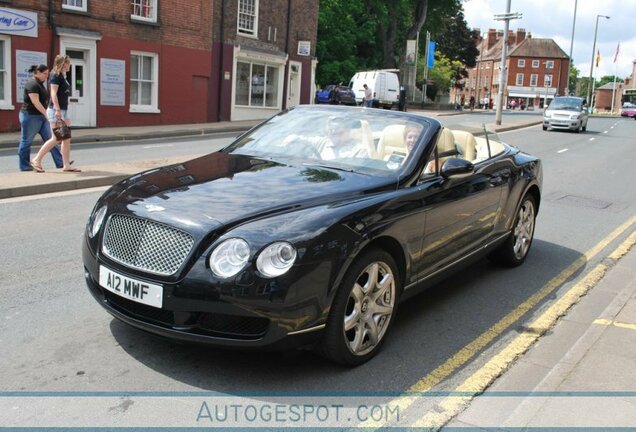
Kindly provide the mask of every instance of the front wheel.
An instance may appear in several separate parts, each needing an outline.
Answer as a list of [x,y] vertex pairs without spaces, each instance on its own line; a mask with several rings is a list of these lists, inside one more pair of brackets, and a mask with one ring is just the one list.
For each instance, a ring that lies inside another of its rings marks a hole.
[[521,265],[525,260],[532,244],[535,226],[536,214],[536,203],[534,197],[530,195],[526,195],[523,199],[514,222],[513,229],[510,235],[503,244],[489,255],[491,261],[510,267],[515,267]]
[[395,315],[400,287],[399,277],[394,259],[385,251],[378,249],[371,249],[356,259],[345,276],[335,296],[328,319],[323,340],[320,348],[323,355],[333,361],[350,366],[362,364],[376,355],[385,339],[386,335]]

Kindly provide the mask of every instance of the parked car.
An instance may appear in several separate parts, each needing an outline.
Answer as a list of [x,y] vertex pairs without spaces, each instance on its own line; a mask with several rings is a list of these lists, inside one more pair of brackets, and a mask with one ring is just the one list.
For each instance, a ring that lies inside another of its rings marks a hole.
[[589,116],[585,99],[579,97],[567,96],[558,97],[557,95],[551,102],[544,112],[543,123],[543,130],[552,129],[563,129],[572,130],[578,133],[581,131],[586,131]]
[[393,107],[398,107],[400,96],[400,85],[398,75],[392,71],[386,70],[374,70],[370,71],[357,72],[352,78],[349,85],[355,94],[356,101],[361,105],[364,94],[364,89],[363,85],[366,84],[372,91],[374,100],[372,105],[377,108],[383,108],[390,109]]
[[504,266],[519,266],[528,257],[541,197],[542,161],[500,141],[495,134],[447,129],[433,118],[412,114],[327,105],[293,107],[258,125],[221,150],[189,161],[142,172],[115,184],[99,198],[87,222],[83,247],[84,275],[89,290],[100,305],[119,320],[148,332],[183,341],[242,348],[313,346],[331,360],[348,365],[359,365],[374,356],[387,338],[400,302],[485,255]]
[[636,121],[636,104],[632,104],[632,103],[628,102],[624,103],[622,108],[621,111],[621,116],[626,117],[631,117],[635,119]]
[[[353,91],[347,86],[339,86],[339,93],[338,91],[339,103],[341,105],[346,105],[353,106],[357,105]],[[325,88],[316,92],[316,103],[320,104],[321,103],[326,104],[330,103],[329,95],[336,85],[327,85]]]

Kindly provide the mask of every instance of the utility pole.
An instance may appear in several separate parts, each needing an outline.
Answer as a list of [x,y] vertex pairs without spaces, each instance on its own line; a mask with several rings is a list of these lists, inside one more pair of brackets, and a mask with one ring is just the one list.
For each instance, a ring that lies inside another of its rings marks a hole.
[[569,88],[571,72],[572,64],[573,43],[575,27],[576,20],[577,6],[578,0],[575,0],[574,13],[572,28],[571,41],[570,45],[569,58],[568,68],[567,83],[567,88],[565,94],[568,95],[570,94]]
[[502,120],[502,110],[504,89],[507,77],[507,73],[506,62],[508,43],[509,21],[513,19],[519,19],[523,17],[521,13],[510,13],[511,0],[507,0],[506,11],[504,14],[498,14],[494,15],[494,19],[500,21],[505,21],[504,30],[501,63],[500,68],[499,87],[497,96],[496,119],[496,124],[501,126]]

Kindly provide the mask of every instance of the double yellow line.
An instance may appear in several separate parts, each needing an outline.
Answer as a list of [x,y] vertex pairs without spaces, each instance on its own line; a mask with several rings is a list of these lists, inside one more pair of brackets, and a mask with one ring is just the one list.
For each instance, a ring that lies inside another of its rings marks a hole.
[[[420,393],[429,391],[459,368],[465,364],[523,316],[558,288],[636,222],[635,215],[598,243],[551,280],[541,289],[437,368],[406,390],[404,395],[390,402],[392,407],[399,407],[400,412],[405,412],[421,395],[409,396],[409,393]],[[591,288],[600,280],[609,268],[607,264],[600,263],[533,322],[526,331],[518,336],[455,390],[457,392],[481,393],[521,355],[526,352],[535,341],[555,324],[557,320]],[[446,397],[439,403],[435,412],[429,412],[414,423],[413,427],[439,428],[460,412],[472,398],[467,396]],[[633,232],[622,244],[606,258],[618,260],[636,243],[636,232]],[[384,426],[382,422],[367,421],[360,424],[359,427],[376,428]]]

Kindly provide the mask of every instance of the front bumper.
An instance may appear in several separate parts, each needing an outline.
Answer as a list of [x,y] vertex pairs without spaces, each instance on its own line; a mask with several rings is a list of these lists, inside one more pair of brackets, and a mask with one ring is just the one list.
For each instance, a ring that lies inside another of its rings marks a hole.
[[[177,282],[170,283],[146,280],[155,284],[160,282],[164,290],[163,306],[158,308],[133,301],[115,294],[99,285],[99,265],[104,265],[128,277],[145,279],[102,257],[97,257],[85,239],[83,247],[85,281],[90,292],[100,305],[114,317],[132,326],[157,335],[186,342],[237,348],[287,348],[311,345],[320,335],[326,319],[325,308],[326,296],[316,295],[299,302],[297,296],[289,295],[276,299],[271,295],[254,295],[254,290],[247,287],[236,286],[230,293],[198,285],[187,277]],[[291,289],[298,283],[308,287],[306,278],[299,278]]]
[[580,128],[582,124],[582,119],[569,120],[571,119],[544,119],[543,124],[546,128],[547,127],[554,129],[559,129],[576,130]]

